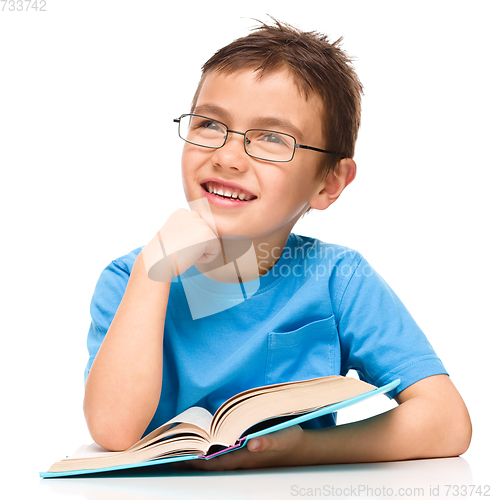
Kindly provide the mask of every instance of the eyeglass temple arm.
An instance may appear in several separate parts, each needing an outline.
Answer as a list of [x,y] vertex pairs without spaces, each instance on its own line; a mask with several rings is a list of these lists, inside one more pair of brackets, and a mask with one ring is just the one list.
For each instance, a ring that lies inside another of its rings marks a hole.
[[342,154],[333,152],[317,148],[305,145],[295,144],[295,148],[297,148],[311,150],[324,153],[329,154],[340,156],[345,156]]

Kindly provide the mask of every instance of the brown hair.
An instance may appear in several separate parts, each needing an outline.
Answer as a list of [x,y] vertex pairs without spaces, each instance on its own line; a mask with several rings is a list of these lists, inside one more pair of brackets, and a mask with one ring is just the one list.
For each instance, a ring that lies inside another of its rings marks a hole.
[[340,153],[340,156],[320,154],[323,158],[318,167],[317,180],[323,179],[333,170],[340,159],[353,157],[360,123],[361,107],[360,102],[363,88],[351,64],[352,60],[340,47],[342,37],[332,44],[325,35],[315,32],[303,32],[289,25],[273,19],[274,25],[261,24],[248,35],[238,39],[216,52],[202,67],[202,76],[192,102],[192,113],[195,108],[206,75],[211,71],[232,73],[241,69],[254,67],[260,78],[265,74],[281,69],[286,68],[290,71],[300,92],[306,99],[314,93],[322,99],[324,110],[323,133],[326,139],[324,149]]

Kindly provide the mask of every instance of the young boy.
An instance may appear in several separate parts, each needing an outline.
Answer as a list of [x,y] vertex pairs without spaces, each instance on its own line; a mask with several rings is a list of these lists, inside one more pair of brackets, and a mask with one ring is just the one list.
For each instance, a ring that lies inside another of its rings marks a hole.
[[[471,437],[471,424],[466,407],[430,344],[395,294],[360,254],[347,248],[290,233],[298,219],[311,210],[326,210],[357,175],[353,156],[359,125],[362,87],[343,50],[317,33],[304,33],[284,24],[265,25],[217,52],[205,65],[190,113],[179,118],[179,134],[185,141],[182,159],[183,188],[192,210],[180,209],[173,213],[150,244],[112,262],[100,275],[91,305],[92,322],[88,340],[90,358],[86,371],[85,415],[92,438],[109,450],[125,450],[145,434],[191,406],[199,404],[213,413],[226,399],[243,390],[267,384],[341,374],[355,368],[363,380],[379,386],[400,377],[400,386],[390,394],[400,404],[386,413],[358,422],[336,427],[333,415],[250,441],[245,449],[207,461],[191,461],[192,466],[208,469],[224,469],[398,460],[455,456],[467,451]],[[237,235],[252,243],[255,267],[240,267],[225,254],[226,242]],[[152,262],[160,262],[159,277],[153,276]],[[155,259],[155,244],[162,248],[161,261]],[[196,314],[196,305],[208,304],[205,311]]]

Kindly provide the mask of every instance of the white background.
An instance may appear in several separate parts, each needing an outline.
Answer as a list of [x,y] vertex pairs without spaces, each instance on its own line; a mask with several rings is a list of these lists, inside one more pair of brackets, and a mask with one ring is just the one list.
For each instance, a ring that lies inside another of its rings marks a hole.
[[418,1],[331,1],[166,2],[147,0],[74,1],[46,0],[46,12],[0,12],[0,139],[2,242],[2,448],[10,458],[3,470],[22,487],[38,488],[36,474],[89,440],[82,413],[83,373],[87,357],[85,343],[90,321],[89,304],[98,275],[111,260],[147,243],[171,212],[186,204],[180,182],[180,154],[182,146],[172,119],[188,110],[204,62],[220,47],[249,32],[257,19],[268,21],[267,14],[306,30],[326,32],[333,41],[344,35],[343,47],[351,57],[364,87],[362,125],[356,150],[357,178],[328,211],[311,213],[298,223],[295,232],[358,249],[394,289],[426,333],[467,404],[476,430],[471,448],[464,456],[477,475],[491,462],[488,456],[491,439],[485,406],[491,333],[490,306],[491,129],[489,1]]

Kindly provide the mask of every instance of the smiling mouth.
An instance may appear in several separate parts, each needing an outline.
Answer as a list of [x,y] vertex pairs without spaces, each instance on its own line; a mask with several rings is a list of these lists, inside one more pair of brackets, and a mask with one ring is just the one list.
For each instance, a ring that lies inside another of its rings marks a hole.
[[220,198],[240,202],[253,200],[257,198],[256,196],[250,194],[243,191],[239,188],[235,188],[229,187],[219,184],[215,182],[207,182],[201,185],[203,188],[211,194]]

